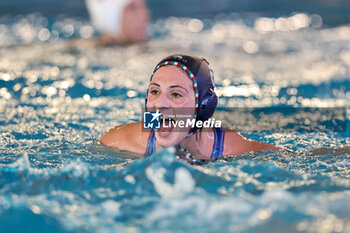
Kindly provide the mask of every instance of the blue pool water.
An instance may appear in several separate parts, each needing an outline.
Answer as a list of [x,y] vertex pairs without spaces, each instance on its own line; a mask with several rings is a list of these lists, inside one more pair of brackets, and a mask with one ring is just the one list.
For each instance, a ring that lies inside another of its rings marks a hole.
[[349,132],[244,132],[245,137],[278,145],[292,151],[267,151],[250,153],[229,157],[201,166],[193,166],[175,159],[172,148],[157,153],[148,158],[133,160],[127,154],[110,151],[99,144],[96,140],[111,127],[140,119],[147,83],[154,64],[164,56],[177,52],[189,53],[206,57],[215,72],[220,107],[254,107],[289,106],[312,107],[349,107],[350,93],[350,27],[346,25],[323,29],[320,16],[301,13],[278,18],[223,16],[213,19],[167,18],[151,23],[150,34],[153,40],[144,44],[125,47],[93,48],[68,48],[72,37],[90,37],[95,33],[88,22],[65,18],[58,18],[51,21],[38,14],[0,18],[0,232],[106,232],[350,232]]

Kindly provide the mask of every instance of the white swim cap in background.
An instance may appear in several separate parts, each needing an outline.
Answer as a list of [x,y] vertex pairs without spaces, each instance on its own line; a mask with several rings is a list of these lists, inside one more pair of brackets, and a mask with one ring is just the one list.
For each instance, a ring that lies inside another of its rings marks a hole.
[[122,31],[122,15],[123,11],[127,4],[133,0],[86,0],[87,9],[90,15],[91,21],[94,27],[99,31],[103,33],[109,33],[115,36],[121,35]]

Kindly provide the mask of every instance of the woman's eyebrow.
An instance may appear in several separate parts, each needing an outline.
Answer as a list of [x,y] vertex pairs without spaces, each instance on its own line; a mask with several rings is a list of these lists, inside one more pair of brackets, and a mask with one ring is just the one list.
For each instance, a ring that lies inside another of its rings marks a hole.
[[188,90],[185,88],[179,85],[173,85],[168,88],[180,88],[184,90],[188,93]]
[[160,85],[156,83],[151,82],[149,86],[154,85],[158,87],[160,87]]
[[[190,92],[185,88],[179,85],[173,85],[168,88],[180,88],[184,90],[188,93]],[[149,86],[153,85],[159,87],[161,86],[157,83],[151,82]]]

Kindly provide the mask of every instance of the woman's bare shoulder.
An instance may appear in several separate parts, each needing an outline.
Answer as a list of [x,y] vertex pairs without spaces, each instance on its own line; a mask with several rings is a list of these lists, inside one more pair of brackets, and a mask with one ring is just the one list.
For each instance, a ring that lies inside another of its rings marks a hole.
[[244,153],[251,151],[263,150],[278,149],[283,149],[276,146],[253,140],[245,137],[236,131],[235,130],[227,129],[225,127],[225,132],[224,151],[224,155],[236,155]]
[[135,123],[130,123],[122,125],[119,125],[111,129],[102,136],[99,140],[104,145],[120,150],[126,150],[144,154],[147,144],[148,138],[150,131],[142,128],[142,122],[133,122]]

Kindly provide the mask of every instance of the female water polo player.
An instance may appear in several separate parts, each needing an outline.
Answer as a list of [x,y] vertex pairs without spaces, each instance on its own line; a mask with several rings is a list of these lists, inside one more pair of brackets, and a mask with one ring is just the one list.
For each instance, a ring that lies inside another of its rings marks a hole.
[[86,4],[93,26],[99,31],[101,35],[99,39],[93,41],[100,45],[121,44],[139,42],[147,39],[147,29],[149,22],[149,10],[146,5],[145,0],[86,0]]
[[[120,150],[125,150],[134,152],[147,156],[162,148],[173,146],[178,148],[177,152],[180,158],[185,158],[192,162],[197,162],[203,160],[209,160],[228,155],[237,155],[246,152],[259,150],[278,149],[278,147],[248,139],[244,137],[236,131],[221,127],[209,121],[214,113],[217,103],[217,97],[214,90],[214,80],[213,73],[205,59],[192,56],[179,54],[170,56],[159,62],[154,71],[147,91],[146,104],[147,111],[154,111],[155,118],[161,113],[161,119],[160,129],[144,130],[143,122],[132,123],[118,126],[110,130],[100,138],[100,142],[105,145]],[[186,120],[190,124],[179,124],[181,120]],[[209,122],[205,128],[203,122]]]

